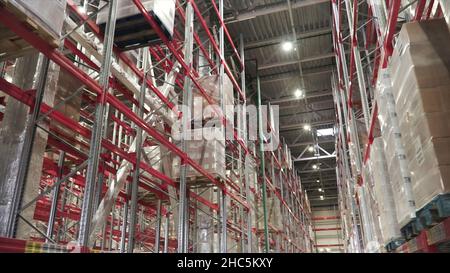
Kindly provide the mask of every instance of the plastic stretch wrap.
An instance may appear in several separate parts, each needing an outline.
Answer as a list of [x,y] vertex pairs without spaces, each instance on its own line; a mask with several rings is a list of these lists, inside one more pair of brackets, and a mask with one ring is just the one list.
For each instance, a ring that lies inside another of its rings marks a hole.
[[54,37],[60,37],[62,30],[66,14],[65,15],[66,5],[66,0],[1,0],[0,2],[6,2],[7,4],[11,4],[22,12],[23,12],[33,20],[38,23],[51,33]]
[[371,147],[369,164],[373,179],[374,185],[373,189],[374,191],[374,196],[377,203],[378,213],[378,222],[381,233],[381,240],[384,245],[393,240],[401,237],[400,229],[397,222],[396,207],[392,190],[391,183],[390,185],[388,170],[383,145],[383,140],[380,138],[375,138]]
[[415,205],[412,193],[411,179],[405,152],[403,139],[399,128],[397,114],[395,110],[395,103],[392,91],[390,76],[387,70],[380,70],[379,82],[378,82],[375,95],[379,109],[379,113],[378,118],[380,123],[382,136],[384,143],[384,148],[387,162],[390,181],[396,206],[397,221],[399,226],[403,226],[415,217]]
[[269,224],[280,231],[282,231],[283,230],[282,221],[281,207],[280,206],[281,204],[279,199],[278,199],[275,195],[268,198],[268,202],[267,206],[268,210],[268,220]]
[[[364,245],[368,246],[372,245],[372,243],[374,240],[374,232],[373,227],[371,221],[370,213],[370,209],[368,208],[369,204],[367,203],[366,196],[366,188],[363,186],[358,186],[356,190],[357,190],[360,209],[361,211],[361,218],[363,229]],[[369,250],[370,253],[373,250]],[[367,213],[363,213],[363,211],[365,212]]]
[[[185,152],[196,162],[203,167],[204,170],[216,177],[225,178],[225,139],[215,138],[208,140],[203,137],[203,129],[194,129],[190,131],[194,140],[186,140],[187,147]],[[172,166],[173,176],[175,179],[180,177],[180,158],[176,157],[173,161]],[[187,177],[201,177],[203,176],[190,166],[187,167]],[[211,128],[212,131],[216,131],[218,133],[220,129],[216,128]]]
[[363,172],[364,182],[363,186],[365,190],[364,192],[364,196],[368,209],[369,220],[368,224],[370,227],[373,233],[372,237],[368,244],[366,244],[366,251],[373,252],[381,252],[384,245],[381,238],[382,238],[381,231],[379,224],[379,215],[378,206],[375,198],[374,189],[374,180],[372,176],[372,173],[370,169],[370,165],[366,165]]
[[450,78],[449,74],[450,68],[450,50],[447,45],[450,41],[450,34],[446,24],[443,19],[417,23],[409,23],[404,25],[399,35],[399,40],[393,53],[391,70],[393,79],[394,95],[396,102],[396,110],[398,114],[400,131],[404,140],[406,154],[411,172],[413,192],[418,210],[439,194],[450,192],[450,140]]
[[[205,92],[211,99],[213,105],[220,108],[222,99],[220,93],[219,76],[215,75],[210,76],[204,76],[198,79],[198,82]],[[208,107],[210,105],[197,88],[193,88],[193,111],[195,119],[200,119],[196,111],[201,111],[202,119],[218,118],[218,116],[213,109],[205,110],[205,107]],[[224,107],[231,105],[234,105],[233,94],[233,86],[231,81],[227,75],[224,75],[223,86],[223,94],[224,98],[223,103]]]

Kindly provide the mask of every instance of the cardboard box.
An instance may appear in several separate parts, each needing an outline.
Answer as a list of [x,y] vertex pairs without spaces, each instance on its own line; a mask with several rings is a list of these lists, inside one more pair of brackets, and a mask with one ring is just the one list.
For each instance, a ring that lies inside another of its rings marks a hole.
[[[206,171],[216,177],[225,179],[225,171],[226,167],[225,160],[225,139],[203,139],[203,129],[194,129],[192,132],[192,138],[186,142],[186,153]],[[172,164],[172,176],[176,179],[180,178],[180,157],[174,157]],[[196,178],[201,178],[205,177],[189,165],[187,172],[187,177]]]
[[[450,53],[442,56],[437,53],[434,47],[426,45],[412,45],[407,47],[401,55],[396,57],[392,57],[390,68],[392,79],[393,93],[396,102],[398,102],[398,98],[402,96],[403,91],[409,93],[410,88],[426,88],[450,85],[449,72],[449,65],[444,57],[450,60]],[[439,45],[446,48],[448,45]]]
[[424,88],[435,87],[443,85],[450,85],[450,79],[449,75],[450,67],[450,47],[448,47],[450,40],[450,34],[444,19],[438,19],[419,22],[407,23],[403,25],[390,62],[390,69],[393,87],[393,92],[397,103],[399,97],[402,92],[410,92],[411,85],[415,85],[415,88]]
[[402,135],[405,139],[405,145],[410,145],[418,141],[422,146],[430,140],[430,139],[446,137],[450,137],[450,112],[419,113],[417,113],[413,108],[411,111],[407,111],[403,116],[404,117],[399,117],[400,128]]
[[[431,169],[427,169],[426,172],[421,175],[418,173],[413,176],[413,191],[417,208],[420,209],[427,204],[434,198],[438,195],[446,193],[450,193],[450,165],[444,165],[442,166],[437,166]],[[413,162],[410,167],[416,167]]]
[[408,145],[407,154],[409,159],[409,167],[411,171],[412,186],[417,208],[419,209],[432,200],[436,195],[450,192],[450,152],[450,137],[446,138],[436,138],[432,139],[425,145],[420,144],[419,141],[415,141],[410,145]]
[[403,92],[398,98],[396,105],[396,111],[401,115],[409,109],[414,110],[418,112],[428,113],[439,112],[450,112],[450,85],[444,85],[435,87],[425,88],[418,88],[411,81],[410,83],[411,85],[404,89],[408,90],[408,92]]
[[401,236],[397,221],[396,207],[393,193],[390,181],[387,164],[384,152],[383,141],[381,138],[375,138],[371,147],[369,165],[373,179],[373,191],[374,197],[377,203],[378,221],[377,221],[382,243],[385,245],[394,239],[400,238]]
[[45,28],[44,29],[48,31],[56,38],[60,37],[65,19],[66,13],[66,0],[1,0],[0,3],[7,5],[12,5],[18,10],[25,14],[32,19],[35,23],[37,23]]

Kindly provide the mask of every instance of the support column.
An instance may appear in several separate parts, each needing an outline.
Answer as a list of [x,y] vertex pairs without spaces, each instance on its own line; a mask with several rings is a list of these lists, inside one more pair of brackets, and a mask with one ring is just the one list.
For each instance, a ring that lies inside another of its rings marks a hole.
[[258,118],[258,135],[260,158],[260,177],[262,185],[262,202],[263,210],[264,232],[264,252],[267,253],[269,252],[269,239],[268,224],[267,201],[267,191],[265,171],[264,145],[263,124],[262,113],[261,98],[261,94],[260,79],[258,74],[257,77],[257,96]]
[[[177,239],[178,239],[178,253],[184,253],[188,251],[188,236],[187,227],[189,202],[188,201],[186,179],[188,166],[186,161],[182,157],[180,167],[180,180],[179,199],[180,197],[179,205]],[[181,127],[182,131],[181,148],[186,153],[187,147],[186,141],[188,141],[191,121],[192,97],[192,86],[190,77],[186,77],[184,82],[183,101],[183,105],[186,112],[183,112],[182,119],[182,125]],[[185,43],[184,54],[186,63],[190,68],[192,65],[193,41],[193,34],[194,14],[192,4],[188,1],[186,9],[185,38],[184,45]],[[190,71],[186,72],[190,74]]]
[[103,87],[102,92],[96,107],[94,124],[92,130],[92,134],[90,143],[89,160],[86,175],[86,181],[81,212],[80,224],[78,238],[78,244],[84,247],[88,247],[89,241],[89,233],[90,229],[93,205],[93,196],[97,178],[101,147],[100,143],[103,135],[103,126],[106,102],[106,95],[109,90],[109,80],[114,36],[115,30],[117,7],[118,0],[111,0],[109,3],[109,20],[107,23],[103,54],[104,57],[102,61],[99,84]]
[[[17,214],[21,205],[33,200],[39,193],[39,183],[42,170],[43,158],[47,141],[47,134],[41,130],[35,130],[34,122],[38,115],[38,109],[29,116],[29,107],[9,97],[6,106],[4,118],[1,124],[0,133],[0,154],[9,160],[0,160],[0,236],[16,237],[26,239],[34,233],[34,229],[22,221],[18,221]],[[40,106],[40,100],[49,105],[53,106],[58,79],[59,67],[53,64],[49,65],[47,59],[41,58],[39,63],[39,54],[31,54],[17,60],[14,72],[13,83],[24,90],[39,89],[36,93],[39,98],[36,104]],[[26,219],[32,221],[35,207],[34,203],[20,214]],[[39,79],[35,82],[36,68],[40,66]],[[41,126],[46,128],[45,124]]]

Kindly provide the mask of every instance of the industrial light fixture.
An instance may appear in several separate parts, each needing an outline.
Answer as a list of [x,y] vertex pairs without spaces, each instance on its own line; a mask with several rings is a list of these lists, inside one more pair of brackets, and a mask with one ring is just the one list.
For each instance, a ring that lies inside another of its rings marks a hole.
[[317,135],[320,136],[334,136],[334,132],[333,128],[327,128],[323,129],[318,129],[317,131]]
[[304,95],[303,91],[300,89],[296,89],[294,93],[294,96],[297,98],[302,98]]
[[293,42],[289,41],[286,41],[282,43],[282,49],[287,52],[292,51],[294,47],[294,46]]
[[303,127],[304,130],[307,131],[311,131],[311,125],[307,124],[306,123]]
[[319,188],[318,190],[319,192],[323,192],[325,191],[321,188]]
[[308,148],[308,152],[314,152],[314,147],[313,146],[309,146]]
[[312,168],[316,170],[317,168],[318,170],[318,165],[314,164],[313,166],[312,164]]
[[320,195],[320,200],[324,200],[324,196],[322,195]]
[[315,181],[318,183],[320,183],[320,180],[318,179]]

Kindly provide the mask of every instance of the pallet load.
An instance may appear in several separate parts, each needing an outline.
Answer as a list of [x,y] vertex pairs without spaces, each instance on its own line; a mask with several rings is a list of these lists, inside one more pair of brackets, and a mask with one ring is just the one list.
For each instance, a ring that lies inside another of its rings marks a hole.
[[450,58],[450,35],[447,25],[443,19],[409,23],[403,25],[392,57],[390,70],[392,75],[393,93],[396,104],[396,111],[399,118],[401,134],[404,139],[406,154],[411,172],[413,193],[417,209],[421,209],[440,196],[450,192]]
[[394,197],[389,179],[388,169],[384,152],[383,141],[381,138],[375,138],[373,141],[370,152],[370,159],[368,163],[373,179],[373,189],[374,197],[377,203],[378,221],[376,221],[380,230],[381,243],[389,250],[399,246],[402,243],[400,229],[398,225],[397,220]]
[[[132,0],[122,1],[118,1],[116,26],[115,33],[115,45],[123,50],[129,50],[147,46],[149,44],[159,41],[159,37],[155,31],[146,20]],[[175,14],[175,0],[143,0],[141,2],[144,7],[156,21],[160,26],[165,35],[170,39],[172,38],[174,30]],[[108,8],[103,8],[108,2],[102,0],[99,4],[99,9],[101,9],[97,17],[97,23],[103,33],[105,30],[109,13]]]
[[[220,94],[219,77],[218,75],[206,75],[198,79],[198,82],[203,89],[206,94],[211,100],[212,104],[210,104],[202,94],[198,88],[193,88],[193,109],[192,109],[195,120],[203,119],[204,120],[219,119],[218,114],[214,110],[217,106],[220,110],[222,100],[224,108],[227,106],[234,105],[233,92],[233,86],[231,81],[228,75],[224,75],[223,82],[223,101]],[[229,121],[233,118],[228,117]],[[204,108],[209,107],[209,110]],[[198,111],[202,111],[198,113]]]
[[372,176],[370,168],[363,168],[362,178],[363,176],[363,184],[357,187],[358,189],[359,205],[361,209],[364,205],[368,214],[361,216],[364,230],[363,234],[365,239],[365,252],[374,253],[382,252],[384,247],[381,238],[381,230],[378,224],[379,214],[377,203],[375,199],[374,188],[374,180]]
[[412,195],[412,190],[410,172],[408,168],[408,162],[405,150],[405,145],[404,138],[400,132],[398,116],[395,110],[395,101],[392,92],[392,85],[390,76],[387,70],[380,70],[379,78],[375,92],[375,96],[379,110],[378,118],[381,129],[381,134],[383,141],[386,160],[388,168],[389,179],[395,203],[398,227],[405,226],[416,218],[414,199]]
[[[42,38],[49,42],[53,47],[58,47],[66,15],[66,0],[0,0],[0,6],[5,8],[12,13],[24,24],[31,30]],[[16,58],[24,55],[34,50],[28,43],[7,27],[0,25],[0,61]]]
[[[220,128],[211,128],[211,132],[217,136],[217,138],[209,139],[204,139],[203,136],[204,130],[201,128],[191,130],[192,139],[186,141],[186,153],[207,172],[217,178],[225,179],[225,140],[220,137]],[[179,157],[175,157],[172,166],[173,176],[176,180],[180,178],[180,164],[181,160]],[[193,179],[200,179],[205,177],[190,166],[187,167],[187,177]]]

